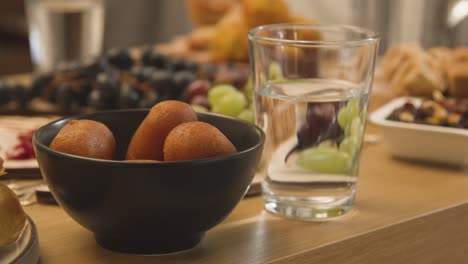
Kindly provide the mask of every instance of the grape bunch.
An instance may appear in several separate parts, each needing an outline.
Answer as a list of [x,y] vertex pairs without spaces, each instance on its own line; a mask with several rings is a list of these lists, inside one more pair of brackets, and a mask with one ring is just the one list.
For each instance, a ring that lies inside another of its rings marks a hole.
[[191,104],[202,110],[212,110],[208,98],[208,90],[219,84],[229,84],[241,90],[246,84],[248,77],[248,69],[245,65],[237,64],[198,64],[186,59],[168,57],[152,47],[145,47],[140,50],[140,57],[128,49],[112,49],[106,55],[80,64],[74,63],[60,65],[52,72],[36,74],[30,87],[11,81],[0,81],[0,110],[5,109],[30,109],[34,111],[34,101],[48,102],[52,112],[67,114],[87,111],[130,108],[148,108],[162,100],[181,100]]
[[297,163],[302,168],[319,173],[338,174],[353,174],[356,168],[353,161],[361,146],[364,130],[365,111],[361,104],[361,100],[357,99],[352,99],[343,106],[335,103],[308,103],[307,108],[307,121],[297,133],[300,151],[298,156]]

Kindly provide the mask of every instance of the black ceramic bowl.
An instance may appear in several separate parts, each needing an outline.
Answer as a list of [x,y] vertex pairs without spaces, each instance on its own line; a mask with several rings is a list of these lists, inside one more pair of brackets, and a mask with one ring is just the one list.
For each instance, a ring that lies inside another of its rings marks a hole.
[[[220,157],[200,160],[173,162],[129,162],[123,161],[128,144],[135,130],[148,112],[147,110],[121,110],[86,114],[62,119],[41,127],[34,136],[33,141],[41,172],[55,198],[64,210],[77,222],[87,229],[93,232],[98,243],[106,248],[122,252],[148,254],[167,253],[188,249],[199,243],[205,232],[219,223],[230,213],[246,192],[254,176],[263,148],[264,134],[258,127],[240,120],[209,114],[199,114],[199,120],[212,124],[225,134],[238,149],[238,153]],[[48,146],[61,128],[71,119],[89,119],[99,121],[107,125],[114,134],[117,142],[116,160],[100,160],[71,155],[51,150]]]

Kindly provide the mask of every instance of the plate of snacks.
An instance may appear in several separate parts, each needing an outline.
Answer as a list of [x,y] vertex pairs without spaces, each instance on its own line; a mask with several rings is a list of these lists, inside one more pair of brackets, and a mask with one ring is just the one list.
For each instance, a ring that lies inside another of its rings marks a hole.
[[395,99],[373,112],[370,116],[370,120],[382,128],[386,144],[393,155],[400,158],[462,166],[468,165],[468,98],[445,98],[439,94],[432,99],[425,99],[413,97],[400,97]]
[[[9,189],[6,185],[0,183],[0,206],[0,215],[2,216],[0,219],[0,258],[3,263],[13,263],[17,264],[26,263],[37,263],[39,260],[39,246],[37,230],[35,225],[31,218],[28,217],[23,210],[18,199],[13,191]],[[6,173],[2,165],[2,161],[0,158],[0,175]]]

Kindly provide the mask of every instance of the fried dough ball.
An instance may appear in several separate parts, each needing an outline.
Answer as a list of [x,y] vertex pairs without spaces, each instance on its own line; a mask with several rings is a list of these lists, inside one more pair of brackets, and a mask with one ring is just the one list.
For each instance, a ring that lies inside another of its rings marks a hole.
[[61,129],[50,144],[50,148],[61,152],[90,158],[103,159],[112,159],[114,155],[116,147],[116,142],[112,132],[111,132],[107,126],[97,121],[84,119],[82,120],[71,120]]
[[126,158],[128,160],[157,160],[162,161],[164,157],[163,149],[165,140],[170,131],[175,127],[183,123],[197,120],[197,116],[191,106],[180,101],[169,100],[158,103],[153,107],[137,129],[131,140],[127,151]]
[[237,152],[236,148],[224,134],[211,124],[196,121],[198,122],[190,122],[179,125],[172,130],[167,137],[164,146],[164,157],[165,161],[174,161],[191,160],[208,158],[231,154]]

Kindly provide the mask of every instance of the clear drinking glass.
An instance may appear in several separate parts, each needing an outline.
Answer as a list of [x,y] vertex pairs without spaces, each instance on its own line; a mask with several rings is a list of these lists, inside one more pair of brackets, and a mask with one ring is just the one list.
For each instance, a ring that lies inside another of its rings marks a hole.
[[79,62],[96,56],[100,54],[102,48],[102,44],[104,21],[104,0],[26,0],[26,10],[28,22],[30,46],[32,61],[36,69],[40,71],[48,71],[53,69],[60,63],[64,63]]
[[363,140],[368,103],[379,39],[376,33],[352,26],[279,24],[262,26],[251,30],[249,36],[250,60],[253,78],[253,91],[257,123],[267,134],[260,172],[265,177],[262,183],[263,196],[266,210],[273,213],[287,217],[307,220],[324,219],[341,215],[352,209],[355,196],[360,154]]

